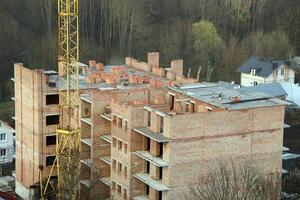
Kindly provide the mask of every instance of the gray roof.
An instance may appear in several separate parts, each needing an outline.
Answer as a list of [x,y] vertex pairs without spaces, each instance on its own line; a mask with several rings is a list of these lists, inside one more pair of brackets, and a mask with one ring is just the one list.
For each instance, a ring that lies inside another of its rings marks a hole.
[[264,84],[260,84],[256,86],[246,87],[244,87],[240,88],[240,91],[247,92],[258,92],[267,94],[274,97],[279,97],[286,96],[287,94],[287,93],[281,85],[280,83],[276,82],[277,83]]
[[[275,98],[271,95],[257,91],[253,92],[242,91],[241,88],[237,87],[230,88],[226,83],[225,86],[222,82],[218,83],[207,83],[203,82],[205,83],[185,84],[178,86],[169,87],[169,89],[182,94],[188,97],[190,97],[220,108],[224,109],[233,110],[248,109],[250,108],[265,107],[282,105],[286,104],[286,102]],[[239,99],[237,102],[235,99],[237,96]]]
[[290,62],[289,61],[279,60],[270,60],[264,59],[257,57],[252,57],[243,64],[239,69],[240,72],[243,73],[250,74],[251,70],[252,69],[256,69],[256,75],[262,77],[267,77],[272,74],[273,71],[275,70],[283,64],[290,66]]

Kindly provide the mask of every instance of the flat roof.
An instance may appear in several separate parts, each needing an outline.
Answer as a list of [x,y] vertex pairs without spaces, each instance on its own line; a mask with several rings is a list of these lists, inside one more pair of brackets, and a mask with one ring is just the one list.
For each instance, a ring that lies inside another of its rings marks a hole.
[[[265,107],[282,105],[286,105],[286,102],[275,98],[267,94],[259,92],[254,92],[242,91],[240,87],[233,85],[230,87],[222,82],[216,83],[207,83],[205,82],[203,83],[185,84],[178,86],[167,87],[172,91],[177,92],[191,98],[199,100],[219,108],[231,110],[248,109],[250,108]],[[238,100],[235,99],[238,98]]]
[[[147,83],[139,84],[130,84],[130,82],[127,86],[123,86],[121,83],[117,84],[108,84],[104,82],[98,83],[93,84],[87,83],[85,79],[87,77],[84,75],[80,75],[79,78],[79,89],[89,89],[110,90],[122,89],[141,88],[147,88],[148,84]],[[104,66],[104,70],[103,71],[107,73],[113,73],[113,68],[117,66],[121,66],[121,67],[125,68],[129,76],[135,75],[136,76],[147,76],[152,78],[161,80],[162,82],[167,83],[168,79],[165,77],[160,77],[150,72],[142,71],[126,65],[106,65],[108,66]],[[57,88],[63,88],[65,81],[64,77],[59,77],[57,81]],[[91,68],[92,72],[96,72],[97,70],[93,68]]]

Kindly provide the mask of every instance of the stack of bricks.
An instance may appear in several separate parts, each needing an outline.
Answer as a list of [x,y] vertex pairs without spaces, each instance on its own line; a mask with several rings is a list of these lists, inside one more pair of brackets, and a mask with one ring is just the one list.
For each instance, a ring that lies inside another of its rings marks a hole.
[[152,69],[152,73],[153,73],[158,76],[163,77],[165,76],[165,72],[164,69],[157,66],[153,66]]

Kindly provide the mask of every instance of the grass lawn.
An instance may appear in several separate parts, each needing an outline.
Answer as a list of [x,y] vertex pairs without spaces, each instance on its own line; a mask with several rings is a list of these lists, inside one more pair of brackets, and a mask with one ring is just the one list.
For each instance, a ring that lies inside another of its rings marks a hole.
[[14,101],[10,100],[4,100],[6,101],[1,101],[0,104],[0,120],[4,121],[5,122],[9,123],[10,126],[14,127],[14,120],[12,118],[14,115]]

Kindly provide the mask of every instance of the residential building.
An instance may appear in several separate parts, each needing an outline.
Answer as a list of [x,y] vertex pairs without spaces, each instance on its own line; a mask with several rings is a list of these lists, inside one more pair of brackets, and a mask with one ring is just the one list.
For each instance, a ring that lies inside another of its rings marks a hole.
[[295,81],[295,71],[291,66],[291,65],[290,61],[278,60],[270,60],[264,59],[257,57],[252,57],[242,65],[239,69],[239,70],[241,74],[241,86],[254,86],[263,83],[286,82],[290,83],[294,83]]
[[[267,173],[281,173],[284,111],[285,102],[271,95],[249,91],[242,91],[241,88],[222,83],[199,83],[194,79],[183,77],[183,60],[176,60],[171,62],[170,68],[159,68],[159,53],[148,53],[148,63],[139,62],[132,58],[126,58],[125,65],[113,66],[105,66],[90,60],[89,66],[81,65],[80,88],[81,97],[80,112],[81,134],[81,167],[80,194],[82,199],[148,199],[152,200],[183,199],[191,186],[195,184],[220,162],[233,160],[240,162],[246,159],[256,163],[261,170]],[[17,179],[16,192],[25,199],[32,199],[34,191],[30,189],[39,181],[38,173],[41,165],[46,173],[55,158],[55,127],[59,123],[58,96],[59,79],[56,72],[41,70],[30,70],[16,63],[15,70],[17,153],[16,172]]]
[[[153,200],[168,199],[184,199],[184,195],[188,194],[190,186],[195,184],[203,177],[217,164],[221,161],[232,161],[241,162],[248,159],[257,164],[260,169],[267,173],[281,173],[284,111],[284,102],[267,94],[256,92],[247,92],[238,87],[234,88],[222,83],[199,83],[195,84],[185,84],[158,89],[127,91],[119,92],[106,90],[105,93],[96,92],[82,98],[82,112],[92,113],[89,125],[83,125],[82,143],[87,144],[82,149],[82,170],[83,174],[82,183],[82,193],[85,197],[105,199],[149,199]],[[86,115],[80,120],[85,121]]]
[[[59,123],[59,96],[58,91],[60,84],[60,79],[57,72],[52,70],[32,70],[25,67],[20,62],[14,65],[14,77],[13,79],[15,87],[15,101],[16,139],[16,193],[24,199],[33,199],[35,195],[39,192],[35,187],[39,181],[39,172],[42,167],[44,174],[50,174],[51,167],[55,159],[56,131],[56,127]],[[122,87],[126,90],[134,90],[137,88],[148,88],[148,84],[159,88],[168,85],[184,82],[197,82],[197,80],[183,77],[183,60],[178,60],[172,61],[170,69],[164,69],[159,67],[159,53],[148,53],[148,63],[143,63],[131,58],[126,58],[126,65],[118,66],[105,66],[95,61],[90,61],[88,66],[82,63],[78,63],[80,70],[80,92],[83,94],[95,91],[118,90],[122,91]],[[85,132],[85,122],[90,123],[86,112],[86,120],[82,119],[82,131]],[[55,169],[52,175],[55,179],[56,172]],[[109,98],[105,104],[109,104]]]
[[12,163],[15,159],[15,130],[7,124],[0,120],[0,165],[4,165]]

